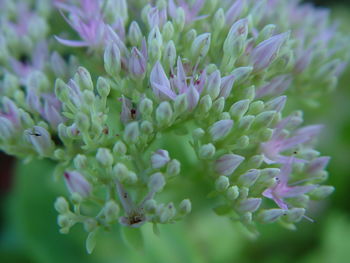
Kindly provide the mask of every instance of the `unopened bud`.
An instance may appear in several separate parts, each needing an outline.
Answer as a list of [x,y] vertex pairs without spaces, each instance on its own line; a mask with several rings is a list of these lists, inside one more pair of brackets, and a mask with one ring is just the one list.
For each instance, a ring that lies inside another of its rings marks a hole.
[[167,170],[166,173],[170,176],[175,176],[179,174],[180,173],[181,165],[179,161],[175,159],[174,159],[170,161],[167,166]]
[[151,134],[154,130],[153,124],[149,121],[145,120],[147,121],[143,121],[141,124],[141,132],[145,134]]
[[313,200],[320,200],[324,199],[333,193],[335,189],[333,186],[320,186],[314,190],[309,194],[310,196]]
[[82,170],[86,168],[88,164],[87,157],[85,155],[79,154],[74,158],[74,165],[77,170]]
[[183,202],[182,200],[179,206],[179,212],[183,215],[189,214],[190,213],[192,208],[191,203],[192,202],[188,199],[184,199]]
[[153,110],[153,101],[147,98],[143,98],[140,103],[140,104],[139,108],[142,115],[144,116],[148,116],[152,114]]
[[236,200],[239,196],[240,192],[239,193],[239,188],[236,186],[232,186],[228,188],[226,192],[226,195],[229,200],[232,201]]
[[153,174],[149,179],[148,183],[148,187],[150,191],[154,192],[158,192],[162,191],[162,190],[165,185],[165,180],[163,174],[158,172],[158,173]]
[[215,146],[213,144],[209,143],[209,144],[202,145],[199,150],[199,157],[202,159],[211,159],[214,155],[216,151]]
[[96,160],[102,165],[106,167],[109,167],[113,165],[113,156],[110,150],[106,148],[99,148],[96,155]]
[[209,95],[213,100],[217,98],[220,93],[221,81],[221,75],[219,70],[215,70],[214,72],[209,75],[208,79],[207,88],[207,92]]
[[167,164],[170,160],[168,151],[160,149],[153,153],[152,157],[151,155],[151,160],[152,166],[154,169],[158,169],[161,168]]
[[255,183],[258,178],[260,174],[260,171],[255,169],[252,169],[250,170],[244,174],[241,175],[238,180],[238,184],[245,187],[251,187]]
[[88,90],[92,91],[93,89],[93,84],[90,73],[89,72],[86,68],[82,67],[79,67],[76,74],[74,78],[76,83],[77,83],[81,90],[87,89]]
[[54,206],[57,212],[61,214],[66,214],[69,210],[69,206],[67,200],[63,197],[58,197],[55,202]]
[[227,176],[231,175],[244,160],[245,158],[241,156],[233,154],[225,154],[215,161],[215,170],[218,174]]
[[106,79],[102,77],[99,77],[97,81],[97,90],[99,94],[102,98],[107,98],[110,92],[110,86]]
[[286,215],[286,211],[281,209],[270,209],[268,210],[264,210],[258,214],[258,220],[262,222],[263,223],[272,223],[278,220],[281,216]]
[[119,142],[116,142],[113,148],[113,153],[118,154],[116,155],[124,156],[126,154],[127,150],[126,145],[121,141],[117,141]]
[[141,43],[143,36],[140,28],[137,22],[135,21],[133,21],[130,25],[128,33],[128,38],[132,46],[137,46]]
[[219,176],[215,182],[215,189],[219,192],[223,192],[228,188],[230,184],[229,179],[227,176],[220,176],[220,178]]
[[131,122],[126,125],[124,132],[124,136],[123,136],[125,141],[128,142],[134,143],[138,141],[139,135],[140,135],[138,122]]
[[209,129],[209,132],[213,140],[213,141],[217,141],[223,139],[228,135],[231,130],[233,125],[233,121],[231,120],[220,120],[212,125]]
[[119,74],[121,67],[121,56],[120,51],[117,45],[112,42],[109,42],[107,46],[104,53],[104,67],[107,73],[112,76],[116,78]]
[[193,42],[191,48],[191,55],[196,58],[199,56],[201,57],[205,57],[207,54],[209,50],[211,40],[211,36],[209,33],[205,33],[196,37]]
[[239,202],[236,207],[237,210],[242,213],[245,212],[251,212],[251,213],[256,211],[259,207],[261,203],[261,198],[248,198]]
[[111,200],[109,200],[106,204],[103,211],[104,211],[105,218],[107,223],[110,223],[115,221],[118,219],[119,211],[120,210],[118,205],[115,201]]
[[160,126],[165,126],[169,125],[172,119],[173,113],[173,111],[169,102],[165,101],[162,101],[156,110],[156,119]]

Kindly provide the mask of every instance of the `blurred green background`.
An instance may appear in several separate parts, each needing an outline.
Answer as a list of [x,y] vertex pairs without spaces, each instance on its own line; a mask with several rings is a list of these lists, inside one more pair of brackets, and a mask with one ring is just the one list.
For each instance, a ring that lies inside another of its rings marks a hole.
[[[160,263],[199,263],[259,262],[264,263],[296,262],[305,263],[350,263],[350,200],[348,196],[350,184],[350,69],[348,69],[341,80],[338,90],[331,96],[326,97],[320,109],[307,111],[305,115],[309,123],[323,122],[326,126],[318,149],[324,154],[333,157],[328,169],[331,175],[328,183],[336,187],[336,192],[326,201],[312,205],[308,215],[317,220],[314,224],[305,220],[299,224],[297,231],[288,231],[274,224],[259,227],[261,234],[257,240],[252,240],[242,229],[225,218],[218,217],[211,210],[195,212],[184,222],[160,227],[161,237],[154,236],[150,225],[142,228],[145,238],[145,249],[141,253],[128,247],[122,242],[118,227],[109,233],[101,233],[96,249],[92,255],[87,256],[84,243],[86,235],[80,226],[74,227],[69,235],[59,235],[56,219],[57,214],[53,207],[55,197],[64,193],[63,186],[57,189],[57,182],[53,181],[51,175],[53,164],[48,162],[36,162],[29,164],[16,163],[10,182],[5,179],[5,174],[1,172],[0,203],[0,263],[73,263],[77,262],[96,263],[127,263],[131,262]],[[316,0],[317,5],[330,4],[335,18],[343,20],[343,31],[350,33],[350,0],[328,1]],[[8,171],[9,159],[2,157],[0,166],[3,171]]]

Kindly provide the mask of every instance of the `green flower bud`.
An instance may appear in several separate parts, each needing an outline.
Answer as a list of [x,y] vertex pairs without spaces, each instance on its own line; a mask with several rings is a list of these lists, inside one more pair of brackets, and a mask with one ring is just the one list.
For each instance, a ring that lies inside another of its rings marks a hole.
[[258,129],[264,127],[269,127],[273,120],[275,116],[276,112],[274,111],[266,111],[257,115],[254,121],[253,126],[254,128]]
[[139,125],[138,122],[132,122],[127,124],[124,131],[124,135],[123,137],[126,142],[132,143],[136,143],[139,137],[140,133],[139,129]]
[[165,223],[170,221],[175,215],[176,214],[176,210],[173,204],[174,203],[170,203],[165,207],[163,208],[159,216],[160,222],[161,223]]
[[158,172],[158,173],[153,174],[149,179],[148,183],[148,187],[150,191],[155,192],[160,192],[162,191],[164,186],[165,186],[165,180],[163,174]]
[[250,87],[245,88],[242,93],[242,99],[247,99],[251,101],[253,101],[255,97],[255,88],[254,86],[250,86]]
[[153,110],[153,101],[147,98],[143,98],[140,103],[139,108],[140,111],[143,116],[150,116],[152,114]]
[[66,215],[59,215],[57,221],[58,225],[62,228],[69,228],[73,225],[72,224],[70,217]]
[[110,86],[106,79],[102,77],[99,77],[97,81],[97,90],[99,94],[102,98],[107,98],[110,92]]
[[209,50],[211,41],[211,34],[209,33],[205,33],[196,37],[192,44],[191,49],[191,55],[196,58],[199,56],[200,57],[205,57],[207,54]]
[[250,140],[248,136],[244,135],[242,136],[238,139],[236,143],[236,147],[239,149],[244,149],[248,147],[250,142]]
[[165,63],[164,64],[168,66],[170,68],[174,66],[176,61],[176,48],[174,43],[171,39],[166,45],[165,47],[163,59]]
[[102,166],[109,167],[113,165],[114,159],[113,161],[113,156],[110,150],[106,148],[99,148],[96,155],[96,159]]
[[95,100],[95,96],[93,92],[89,90],[84,90],[83,93],[83,98],[85,105],[87,105],[91,107],[93,105],[94,105]]
[[180,115],[188,110],[188,100],[186,94],[182,94],[178,96],[177,96],[175,100],[174,107],[175,113],[176,115]]
[[224,112],[220,114],[219,119],[222,120],[231,120],[231,117],[229,113],[228,112]]
[[174,24],[178,32],[181,32],[183,30],[185,23],[185,12],[183,8],[180,7],[176,9],[176,15],[174,20]]
[[309,194],[311,198],[311,199],[316,200],[320,200],[324,199],[334,192],[335,188],[332,186],[320,186],[314,190]]
[[[206,87],[207,92],[209,95],[213,100],[217,98],[220,93],[221,89],[221,75],[220,71],[216,69],[217,70],[213,70],[213,71],[209,76],[207,82],[207,89]],[[221,101],[220,103],[222,103]]]
[[155,200],[154,199],[150,199],[145,202],[144,208],[147,213],[151,214],[155,214],[157,210],[157,204]]
[[170,176],[175,176],[179,174],[180,173],[181,165],[179,161],[175,159],[172,160],[168,163],[166,173]]
[[236,200],[239,196],[240,194],[238,186],[232,186],[228,188],[226,192],[226,197],[231,201],[232,201]]
[[174,28],[173,23],[171,21],[167,21],[164,25],[162,31],[162,35],[164,40],[167,41],[168,41],[173,38],[174,32],[175,31]]
[[224,111],[225,103],[225,98],[221,97],[219,98],[213,103],[212,108],[213,113],[218,115],[218,114],[222,113],[223,109]]
[[[148,40],[147,41],[148,45],[157,45],[158,47],[162,47],[163,45],[163,39],[162,35],[159,30],[158,26],[155,26],[150,32],[148,36]],[[157,42],[154,42],[155,41]]]
[[58,197],[55,202],[54,206],[57,212],[61,214],[67,214],[65,213],[69,212],[69,205],[67,201],[64,197]]
[[81,204],[81,203],[83,200],[82,196],[78,193],[77,192],[73,192],[71,195],[71,200],[74,205],[78,205]]
[[197,33],[195,29],[192,29],[188,31],[185,36],[185,43],[192,43],[195,39],[197,35]]
[[65,102],[69,100],[68,88],[66,84],[65,84],[63,80],[59,79],[58,78],[55,82],[55,92],[56,96],[61,100],[59,101]]
[[259,100],[260,101],[255,101],[251,103],[249,109],[248,114],[251,115],[255,115],[261,113],[264,109],[265,105],[264,107],[264,102]]
[[54,152],[54,157],[59,160],[65,160],[66,156],[66,152],[62,149],[56,149]]
[[107,223],[111,223],[117,220],[118,219],[119,211],[120,210],[118,205],[115,201],[111,200],[109,200],[106,204],[103,211],[104,213],[105,218]]
[[293,209],[289,209],[286,213],[285,221],[287,221],[289,223],[295,223],[301,221],[305,214],[305,209],[303,208],[291,208]]
[[159,125],[163,127],[169,125],[172,119],[173,115],[173,112],[170,103],[166,101],[162,101],[156,110],[156,119]]
[[212,25],[213,30],[215,30],[219,31],[224,27],[225,23],[225,13],[223,9],[221,8],[219,9],[218,9],[214,15],[214,17],[212,23],[213,27]]
[[245,187],[249,187],[248,188],[254,185],[258,178],[260,174],[260,171],[255,169],[252,169],[250,170],[244,174],[241,175],[238,180],[238,184]]
[[205,134],[205,131],[201,128],[195,128],[197,129],[193,130],[193,134],[192,132],[193,138],[198,139],[202,138]]
[[122,163],[117,163],[113,168],[113,174],[116,178],[122,182],[126,181],[126,179],[129,175],[129,171],[127,167]]
[[251,213],[256,211],[259,207],[261,203],[261,198],[246,198],[248,199],[244,199],[237,203],[236,209],[240,212],[242,213],[247,212],[251,212]]
[[259,213],[258,218],[259,221],[263,223],[272,223],[278,220],[281,216],[286,215],[286,211],[281,209],[270,209],[268,210],[263,210],[263,211]]
[[75,73],[74,79],[80,88],[82,90],[86,89],[92,91],[93,89],[93,84],[90,73],[89,72],[86,68],[82,67],[79,67],[76,74]]
[[258,43],[263,42],[263,41],[268,39],[273,36],[274,33],[276,28],[276,25],[272,24],[268,24],[260,31],[258,37],[256,41]]
[[130,25],[128,33],[128,38],[132,46],[138,46],[141,42],[143,37],[142,32],[137,22],[135,21],[133,21]]
[[153,124],[149,121],[143,121],[141,124],[141,132],[148,135],[148,134],[152,134],[154,130]]
[[121,67],[121,56],[120,51],[117,45],[112,42],[108,43],[104,53],[104,67],[107,73],[112,76],[116,78],[119,74]]
[[85,132],[89,130],[90,126],[90,121],[88,117],[84,114],[82,112],[78,112],[76,116],[76,122],[77,127],[80,131]]
[[248,110],[250,102],[251,101],[247,99],[245,100],[241,100],[233,104],[230,109],[229,112],[232,118],[237,121],[241,119],[246,113]]
[[199,157],[202,159],[210,159],[214,157],[215,153],[216,150],[214,145],[210,143],[208,144],[202,145],[199,150]]
[[216,179],[215,184],[215,189],[219,192],[224,192],[228,188],[230,184],[229,179],[227,176],[220,176]]
[[189,199],[185,199],[182,201],[181,202],[179,206],[179,210],[180,214],[185,215],[189,214],[190,213],[192,208],[191,201]]
[[203,114],[208,113],[212,106],[212,100],[210,96],[211,95],[205,95],[205,96],[201,98],[200,103],[199,101],[198,113]]
[[[231,74],[235,76],[235,85],[240,84],[247,80],[249,78],[250,74],[253,70],[253,67],[240,67],[233,70]],[[253,87],[249,87],[250,90],[245,93],[247,97],[245,98],[252,100],[254,99],[255,95],[255,88]],[[254,89],[254,93],[253,91]]]
[[260,132],[259,137],[261,141],[261,142],[265,142],[270,140],[273,134],[273,129],[267,128],[264,129]]
[[121,141],[117,141],[114,145],[113,149],[113,153],[118,154],[116,155],[124,156],[126,154],[127,150],[127,148],[125,144]]

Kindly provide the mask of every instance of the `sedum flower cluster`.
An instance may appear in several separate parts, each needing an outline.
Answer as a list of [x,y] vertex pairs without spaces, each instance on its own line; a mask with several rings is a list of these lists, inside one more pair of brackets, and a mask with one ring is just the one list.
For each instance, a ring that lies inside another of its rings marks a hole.
[[61,233],[68,233],[71,227],[81,222],[88,233],[87,246],[89,253],[93,249],[99,229],[109,230],[114,224],[120,224],[122,228],[138,228],[147,223],[152,223],[156,233],[158,224],[173,223],[184,218],[192,209],[190,197],[197,191],[207,191],[207,200],[193,203],[193,210],[211,205],[216,213],[240,222],[255,234],[257,224],[277,222],[290,229],[307,216],[308,201],[322,199],[333,192],[333,187],[321,184],[329,177],[325,169],[329,159],[313,148],[322,125],[303,124],[302,106],[317,106],[319,98],[335,88],[338,78],[345,68],[349,58],[348,39],[338,32],[336,24],[330,21],[328,10],[318,9],[295,0],[222,0],[168,0],[147,1],[139,0],[62,0],[48,1],[42,0],[20,1],[2,0],[0,4],[1,29],[0,40],[0,94],[1,98],[0,119],[0,149],[9,154],[28,161],[34,158],[50,159],[56,163],[55,178],[66,184],[68,198],[59,197],[55,203]]

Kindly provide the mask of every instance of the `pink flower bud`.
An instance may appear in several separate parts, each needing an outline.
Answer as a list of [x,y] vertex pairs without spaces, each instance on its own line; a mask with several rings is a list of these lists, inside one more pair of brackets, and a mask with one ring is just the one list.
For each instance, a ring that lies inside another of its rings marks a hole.
[[154,153],[151,158],[152,167],[156,169],[162,168],[164,165],[170,161],[169,155],[168,151],[159,149],[155,152]]
[[215,170],[218,174],[223,175],[229,176],[230,175],[235,171],[238,166],[242,163],[245,158],[241,156],[233,154],[228,154],[221,156],[215,163]]
[[135,79],[142,79],[146,76],[145,75],[147,64],[147,62],[145,58],[139,50],[135,47],[133,47],[131,53],[131,55],[129,59],[129,70],[131,74],[131,76]]
[[64,175],[65,180],[67,188],[71,194],[76,193],[77,193],[82,197],[86,197],[90,194],[91,190],[91,186],[89,182],[87,181],[83,175],[78,172],[74,171],[69,171],[71,172],[65,172]]
[[279,34],[272,37],[260,43],[252,52],[251,56],[252,62],[256,71],[259,71],[264,69],[268,67],[275,59],[276,58],[279,51],[284,42],[288,39],[290,33],[286,31],[286,33]]

